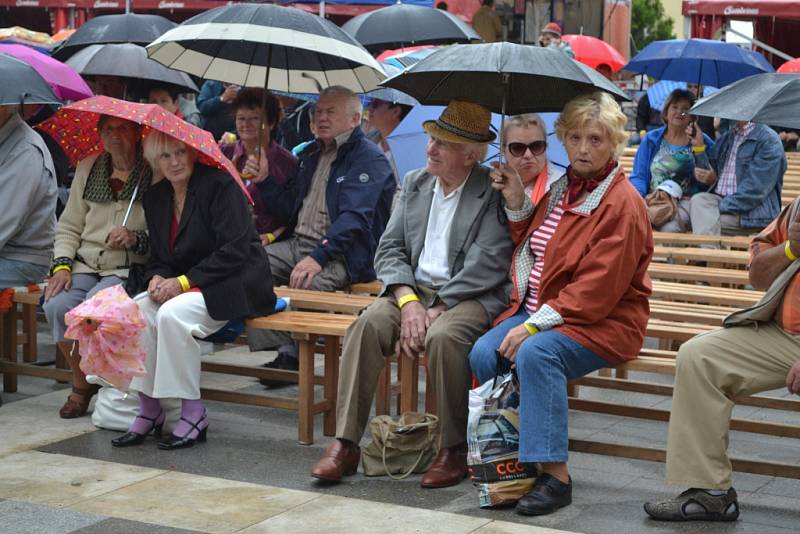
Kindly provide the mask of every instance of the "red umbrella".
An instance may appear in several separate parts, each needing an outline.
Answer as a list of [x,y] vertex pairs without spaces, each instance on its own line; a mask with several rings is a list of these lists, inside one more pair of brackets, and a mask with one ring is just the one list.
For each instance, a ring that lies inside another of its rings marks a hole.
[[613,73],[620,70],[627,62],[623,55],[613,47],[604,41],[590,36],[582,35],[562,35],[562,40],[568,42],[571,46],[575,54],[575,59],[580,62],[585,64],[594,69],[603,64],[608,64]]
[[103,96],[96,96],[63,107],[49,119],[37,126],[59,143],[73,166],[86,157],[103,151],[102,143],[97,127],[100,115],[107,115],[127,120],[144,126],[141,138],[145,137],[153,130],[160,131],[194,148],[197,152],[200,163],[226,171],[233,177],[251,204],[252,199],[233,164],[223,155],[213,137],[210,133],[186,122],[155,104],[140,104]]
[[800,58],[796,58],[796,59],[788,61],[781,65],[777,70],[778,73],[786,74],[789,73],[800,73]]

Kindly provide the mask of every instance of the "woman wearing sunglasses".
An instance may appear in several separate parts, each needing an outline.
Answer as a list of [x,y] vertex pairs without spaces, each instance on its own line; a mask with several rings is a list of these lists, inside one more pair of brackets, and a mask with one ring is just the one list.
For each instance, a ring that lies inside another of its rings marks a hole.
[[510,271],[513,288],[510,307],[497,318],[494,328],[477,340],[469,356],[472,369],[482,383],[514,366],[520,383],[520,427],[519,460],[524,463],[541,463],[541,471],[532,490],[517,503],[517,512],[528,515],[548,514],[571,503],[572,483],[567,466],[568,427],[567,381],[636,357],[642,347],[649,313],[648,300],[652,288],[646,272],[653,252],[652,233],[643,202],[616,161],[626,145],[625,114],[609,94],[597,92],[570,100],[556,123],[556,134],[566,149],[570,165],[536,207],[525,192],[518,174],[508,165],[493,163],[492,186],[503,194],[515,250]]
[[555,166],[549,164],[546,153],[547,145],[547,138],[544,123],[538,114],[524,114],[511,117],[505,124],[501,135],[502,149],[508,165],[518,173],[526,193],[531,199],[536,206],[561,174]]

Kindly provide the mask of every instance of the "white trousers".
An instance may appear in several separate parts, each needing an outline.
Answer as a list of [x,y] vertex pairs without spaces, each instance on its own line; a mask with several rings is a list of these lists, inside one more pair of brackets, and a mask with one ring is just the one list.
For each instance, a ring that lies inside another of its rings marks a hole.
[[197,338],[205,338],[222,328],[228,322],[212,319],[209,315],[202,294],[198,292],[189,292],[174,297],[162,305],[158,305],[145,294],[137,296],[135,300],[143,314],[147,324],[141,335],[141,343],[146,354],[145,367],[147,373],[145,377],[136,378],[131,382],[130,389],[141,392],[153,398],[174,398],[195,400],[200,398],[201,352],[201,343]]

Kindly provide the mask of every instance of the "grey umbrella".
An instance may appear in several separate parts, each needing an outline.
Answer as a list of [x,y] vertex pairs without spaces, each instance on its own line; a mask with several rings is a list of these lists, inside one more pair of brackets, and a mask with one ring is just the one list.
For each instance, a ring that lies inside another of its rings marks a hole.
[[689,112],[694,115],[713,116],[740,121],[747,121],[800,130],[800,74],[765,73],[745,78],[723,88],[711,95],[700,100]]
[[175,27],[175,23],[161,16],[149,14],[128,13],[124,14],[103,15],[96,17],[86,22],[71,36],[53,51],[53,57],[61,61],[65,61],[80,50],[90,45],[116,43],[132,43],[145,45],[151,42],[167,31]]
[[466,43],[482,40],[473,28],[453,13],[420,5],[402,4],[399,0],[396,4],[356,16],[343,25],[342,29],[350,34],[368,50],[374,53],[389,49],[399,48],[412,45]]
[[561,111],[567,102],[578,95],[598,90],[608,92],[618,100],[629,100],[626,94],[598,73],[570,58],[558,50],[503,42],[475,45],[454,45],[440,49],[402,72],[384,81],[381,85],[402,91],[426,105],[446,105],[454,98],[468,98],[489,108],[495,113],[510,114],[553,111]]
[[3,81],[0,85],[0,105],[16,105],[26,103],[36,104],[57,103],[62,103],[53,92],[50,86],[38,73],[32,66],[9,55],[0,53],[0,70],[3,76]]
[[140,45],[129,43],[109,44],[92,45],[82,49],[69,58],[66,63],[72,67],[83,76],[116,76],[125,78],[129,80],[135,80],[134,85],[150,82],[155,82],[173,85],[181,92],[198,92],[198,88],[187,74],[168,68],[156,61],[148,58],[146,49]]

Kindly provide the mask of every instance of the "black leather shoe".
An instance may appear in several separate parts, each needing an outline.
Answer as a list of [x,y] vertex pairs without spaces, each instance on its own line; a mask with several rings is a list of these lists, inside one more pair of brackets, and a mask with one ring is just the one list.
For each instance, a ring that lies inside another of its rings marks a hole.
[[[165,438],[158,442],[158,448],[162,450],[172,450],[191,447],[198,442],[205,442],[208,424],[200,430],[199,425],[205,421],[207,424],[207,416],[205,411],[203,415],[197,422],[192,422],[182,417],[179,418],[192,426],[184,436],[178,436],[171,434]],[[187,437],[196,430],[198,435],[194,438]]]
[[138,445],[144,442],[146,436],[152,432],[156,438],[161,438],[163,426],[165,421],[165,415],[163,409],[156,418],[151,418],[141,415],[137,415],[137,417],[151,422],[151,428],[146,433],[142,434],[130,431],[117,438],[113,439],[111,442],[113,447],[126,447]]
[[[298,371],[299,365],[297,356],[288,352],[279,352],[277,358],[271,362],[263,365],[263,367],[270,369]],[[263,378],[259,380],[260,384],[270,388],[284,387],[293,383],[279,380],[274,380]]]
[[572,485],[570,477],[569,483],[565,484],[549,474],[543,473],[538,477],[532,490],[517,503],[516,510],[519,513],[525,515],[546,515],[572,503],[571,494]]

